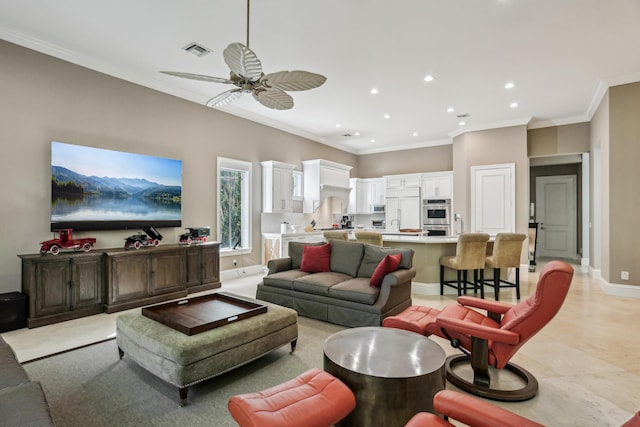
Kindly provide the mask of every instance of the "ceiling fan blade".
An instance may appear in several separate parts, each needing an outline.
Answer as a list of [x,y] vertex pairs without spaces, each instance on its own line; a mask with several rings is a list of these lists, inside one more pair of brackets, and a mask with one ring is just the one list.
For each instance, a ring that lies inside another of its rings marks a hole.
[[223,51],[224,60],[232,72],[252,82],[257,81],[262,75],[262,67],[260,61],[252,50],[240,43],[232,43]]
[[225,105],[230,103],[236,100],[241,97],[243,93],[242,89],[232,89],[215,96],[206,102],[207,107],[217,107]]
[[265,75],[260,81],[266,86],[287,91],[297,91],[313,89],[322,85],[326,81],[326,77],[321,75],[305,71],[296,70],[292,71],[282,71]]
[[196,74],[179,72],[165,71],[160,71],[161,73],[177,77],[209,82],[229,84],[234,84],[234,82],[228,79],[210,76]]
[[263,89],[259,90],[253,91],[253,95],[255,99],[263,105],[269,108],[279,110],[284,110],[291,109],[294,104],[292,97],[283,91],[279,89]]

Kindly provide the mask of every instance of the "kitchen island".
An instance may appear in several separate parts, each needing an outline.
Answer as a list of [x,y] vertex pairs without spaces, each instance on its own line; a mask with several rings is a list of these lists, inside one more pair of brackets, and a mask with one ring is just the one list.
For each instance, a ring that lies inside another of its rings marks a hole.
[[[383,245],[387,247],[410,248],[414,250],[413,266],[417,276],[413,279],[415,292],[426,294],[439,294],[439,259],[443,256],[455,255],[458,236],[425,236],[421,233],[378,230],[366,230],[370,231],[380,231],[383,236]],[[263,233],[263,238],[265,238],[267,253],[271,252],[271,256],[267,255],[265,263],[271,258],[288,255],[287,247],[289,241],[300,241],[317,242],[323,240],[322,231],[315,231],[282,234],[276,233]],[[493,235],[487,246],[487,254],[490,255],[493,249]],[[350,239],[355,240],[354,230],[348,230]],[[446,277],[453,279],[455,274],[449,270]],[[273,241],[277,241],[278,249],[274,251]]]

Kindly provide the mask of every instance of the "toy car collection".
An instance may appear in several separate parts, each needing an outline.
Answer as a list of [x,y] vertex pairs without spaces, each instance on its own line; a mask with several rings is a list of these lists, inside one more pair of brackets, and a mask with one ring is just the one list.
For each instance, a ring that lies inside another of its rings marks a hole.
[[[48,240],[41,243],[40,253],[43,254],[50,253],[53,255],[58,255],[61,249],[71,249],[75,251],[83,251],[87,252],[91,250],[93,246],[96,242],[96,238],[85,238],[73,239],[73,229],[61,229],[54,231],[54,237],[52,240]],[[55,236],[57,232],[58,237]]]
[[187,228],[188,232],[181,235],[179,239],[179,244],[185,244],[190,246],[193,243],[205,243],[207,240],[207,238],[210,234],[210,227],[198,227],[196,228]]
[[128,237],[125,240],[124,248],[127,249],[131,247],[138,249],[144,246],[144,247],[153,246],[157,247],[162,239],[162,235],[153,227],[146,226],[148,227],[143,227],[143,230],[146,234],[139,233]]

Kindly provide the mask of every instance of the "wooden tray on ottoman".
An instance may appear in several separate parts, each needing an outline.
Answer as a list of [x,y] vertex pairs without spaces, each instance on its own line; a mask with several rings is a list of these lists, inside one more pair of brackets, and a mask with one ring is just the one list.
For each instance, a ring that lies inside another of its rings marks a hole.
[[142,308],[142,315],[150,318],[185,334],[193,335],[234,322],[267,312],[267,306],[220,293],[215,293],[210,295],[206,295]]

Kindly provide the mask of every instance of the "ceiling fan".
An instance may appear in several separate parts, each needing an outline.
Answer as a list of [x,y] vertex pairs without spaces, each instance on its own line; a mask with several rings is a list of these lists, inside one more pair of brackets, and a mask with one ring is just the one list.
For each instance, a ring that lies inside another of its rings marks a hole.
[[217,107],[233,102],[246,93],[251,93],[256,100],[266,107],[278,110],[285,110],[290,109],[294,106],[293,98],[284,91],[298,91],[312,89],[321,86],[327,78],[319,74],[299,70],[289,71],[283,71],[267,74],[263,73],[261,63],[257,56],[249,47],[249,22],[250,0],[247,0],[247,41],[246,45],[236,42],[229,45],[223,52],[224,61],[230,69],[230,78],[224,78],[180,72],[166,71],[161,71],[161,73],[183,78],[217,83],[230,84],[238,87],[221,93],[208,100],[206,105],[210,107]]

